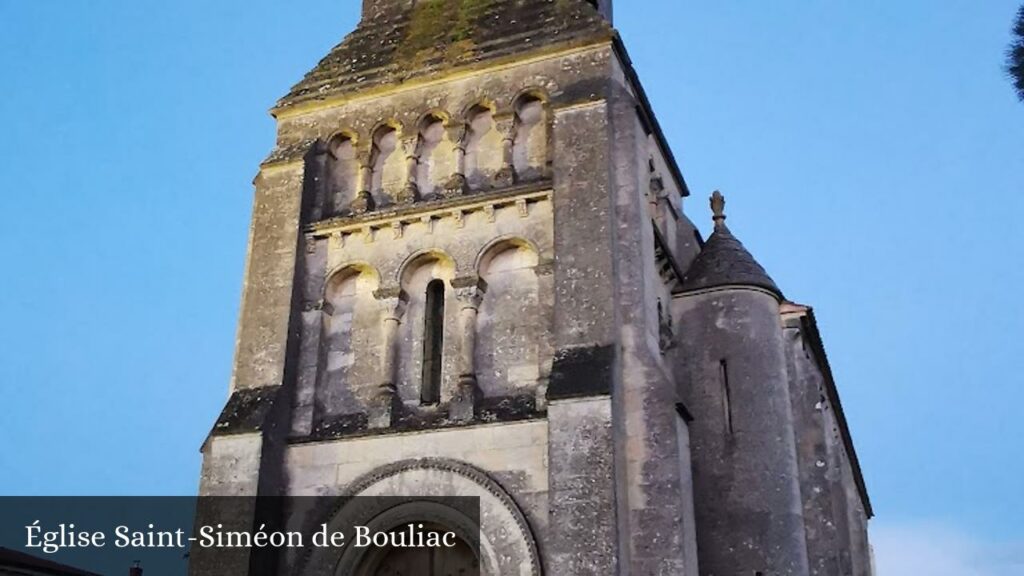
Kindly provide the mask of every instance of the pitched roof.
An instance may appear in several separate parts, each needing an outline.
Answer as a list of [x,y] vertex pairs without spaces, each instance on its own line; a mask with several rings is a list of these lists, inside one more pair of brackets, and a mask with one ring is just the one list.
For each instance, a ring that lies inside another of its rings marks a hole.
[[800,323],[809,342],[820,371],[824,378],[826,395],[833,409],[843,442],[846,449],[856,485],[868,519],[874,517],[874,512],[860,463],[841,401],[838,390],[813,309],[812,307],[785,301],[779,308],[786,323],[791,319]]
[[728,286],[745,286],[761,288],[773,293],[782,301],[784,298],[782,292],[763,268],[737,238],[733,235],[724,222],[720,222],[713,233],[706,242],[701,252],[684,275],[681,292],[690,292]]
[[384,10],[367,17],[278,103],[279,108],[386,84],[397,83],[443,70],[461,67],[558,44],[614,38],[614,32],[609,22],[586,0],[430,0],[411,7]]
[[17,551],[6,548],[0,547],[0,568],[15,568],[21,570],[27,570],[29,574],[43,574],[57,576],[100,576],[94,573],[62,565],[55,562],[39,558]]

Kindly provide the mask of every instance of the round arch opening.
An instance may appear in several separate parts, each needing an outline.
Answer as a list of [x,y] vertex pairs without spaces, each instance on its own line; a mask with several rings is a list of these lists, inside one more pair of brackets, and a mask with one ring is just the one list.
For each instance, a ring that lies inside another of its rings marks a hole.
[[[465,539],[455,536],[449,540],[452,546],[428,547],[405,547],[388,545],[376,548],[365,557],[353,576],[399,576],[415,574],[419,576],[443,576],[456,575],[475,576],[481,574],[479,555]],[[418,523],[410,526],[419,534],[429,537],[444,538],[445,534],[451,533],[448,527],[439,524],[427,523]],[[405,532],[410,528],[400,528],[398,532]]]
[[446,576],[453,575],[478,576],[483,573],[480,552],[480,527],[477,509],[471,515],[443,502],[424,500],[412,500],[384,511],[365,524],[365,539],[374,539],[366,546],[352,546],[341,558],[333,573],[337,576]]

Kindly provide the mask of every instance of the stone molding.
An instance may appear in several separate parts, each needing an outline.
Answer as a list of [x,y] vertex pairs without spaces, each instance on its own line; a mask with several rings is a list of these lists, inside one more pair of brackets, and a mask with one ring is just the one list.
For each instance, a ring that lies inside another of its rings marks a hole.
[[[391,478],[419,471],[429,471],[438,472],[463,478],[480,487],[493,498],[492,502],[497,504],[509,514],[515,524],[514,528],[518,533],[515,539],[524,545],[527,557],[514,576],[542,576],[543,572],[535,536],[528,521],[520,508],[508,491],[485,471],[469,464],[460,461],[442,458],[424,458],[406,460],[382,466],[354,480],[343,491],[347,495],[338,497],[333,506],[315,519],[314,527],[325,523],[329,524],[342,513],[352,498],[367,494],[370,489]],[[314,551],[308,551],[300,561],[299,574],[306,567]],[[435,500],[444,495],[423,495],[422,500]],[[481,526],[481,536],[486,538],[489,533]],[[409,501],[417,501],[418,496],[412,495]],[[481,508],[481,525],[485,518]]]
[[[435,219],[456,218],[456,213],[461,212],[463,217],[468,214],[479,211],[485,212],[491,208],[516,207],[521,218],[529,216],[528,205],[550,200],[552,193],[550,181],[491,193],[482,193],[459,197],[420,203],[408,206],[394,206],[391,210],[334,218],[306,226],[305,232],[316,238],[335,236],[347,236],[368,230],[385,229],[392,230],[392,223],[411,224],[421,222],[428,217]],[[337,242],[345,242],[342,237]]]

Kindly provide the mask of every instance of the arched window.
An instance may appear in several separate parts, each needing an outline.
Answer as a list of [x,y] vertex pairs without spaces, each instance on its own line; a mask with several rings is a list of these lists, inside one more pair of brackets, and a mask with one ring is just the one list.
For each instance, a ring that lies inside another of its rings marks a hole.
[[485,189],[489,185],[491,178],[502,168],[502,137],[496,128],[493,109],[482,106],[475,106],[470,112],[468,118],[468,133],[466,142],[465,163],[465,170],[470,188],[476,190]]
[[436,115],[429,115],[422,121],[419,136],[419,141],[417,173],[416,179],[421,195],[428,198],[433,196],[446,179],[455,169],[453,159],[453,146],[446,139],[444,120]]
[[540,376],[540,339],[536,335],[542,332],[541,292],[537,273],[538,255],[531,245],[517,239],[509,239],[490,247],[481,255],[478,265],[479,274],[487,282],[487,291],[479,310],[477,321],[477,344],[475,352],[475,363],[479,387],[485,396],[511,396],[530,391],[535,387]]
[[379,288],[379,276],[375,270],[356,264],[332,274],[325,286],[319,359],[305,364],[302,369],[315,368],[318,374],[315,406],[319,418],[329,418],[337,415],[361,411],[366,404],[371,402],[376,391],[372,385],[367,385],[371,374],[377,374],[378,360],[370,351],[380,346],[380,331],[361,328],[372,325],[379,313],[379,305],[372,294]]
[[330,139],[328,150],[330,155],[328,161],[328,215],[337,215],[347,208],[354,198],[357,185],[357,177],[358,169],[354,142],[349,136],[342,134]]
[[371,161],[372,173],[371,191],[376,196],[382,195],[386,198],[380,198],[377,200],[387,200],[406,185],[406,175],[405,160],[399,149],[398,134],[392,126],[383,126],[376,131],[374,135]]
[[444,281],[436,279],[430,282],[427,286],[424,310],[424,328],[421,397],[421,403],[427,405],[436,404],[440,402],[444,332],[445,298],[445,288]]
[[519,99],[516,105],[516,131],[513,152],[513,162],[516,174],[523,180],[532,180],[543,176],[545,172],[548,158],[547,110],[543,101],[533,95],[525,95]]

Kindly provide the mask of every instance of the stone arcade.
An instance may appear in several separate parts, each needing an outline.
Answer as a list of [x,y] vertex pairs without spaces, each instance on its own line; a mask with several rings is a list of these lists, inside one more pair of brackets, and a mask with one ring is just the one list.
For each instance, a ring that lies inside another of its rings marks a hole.
[[[202,495],[347,495],[478,496],[482,505],[479,529],[455,526],[460,515],[434,505],[415,515],[386,511],[372,521],[386,529],[414,521],[480,540],[479,558],[449,558],[442,567],[399,550],[358,558],[327,558],[333,574],[387,575],[452,573],[473,562],[493,576],[697,576],[868,575],[871,571],[867,532],[870,504],[812,311],[788,300],[725,224],[724,198],[713,196],[715,232],[704,241],[682,209],[689,192],[612,22],[612,0],[363,0],[362,21],[272,111],[278,122],[278,143],[258,174],[231,396],[203,449]],[[267,564],[241,553],[212,569],[193,563],[192,574],[311,574],[303,559],[284,555]]]

